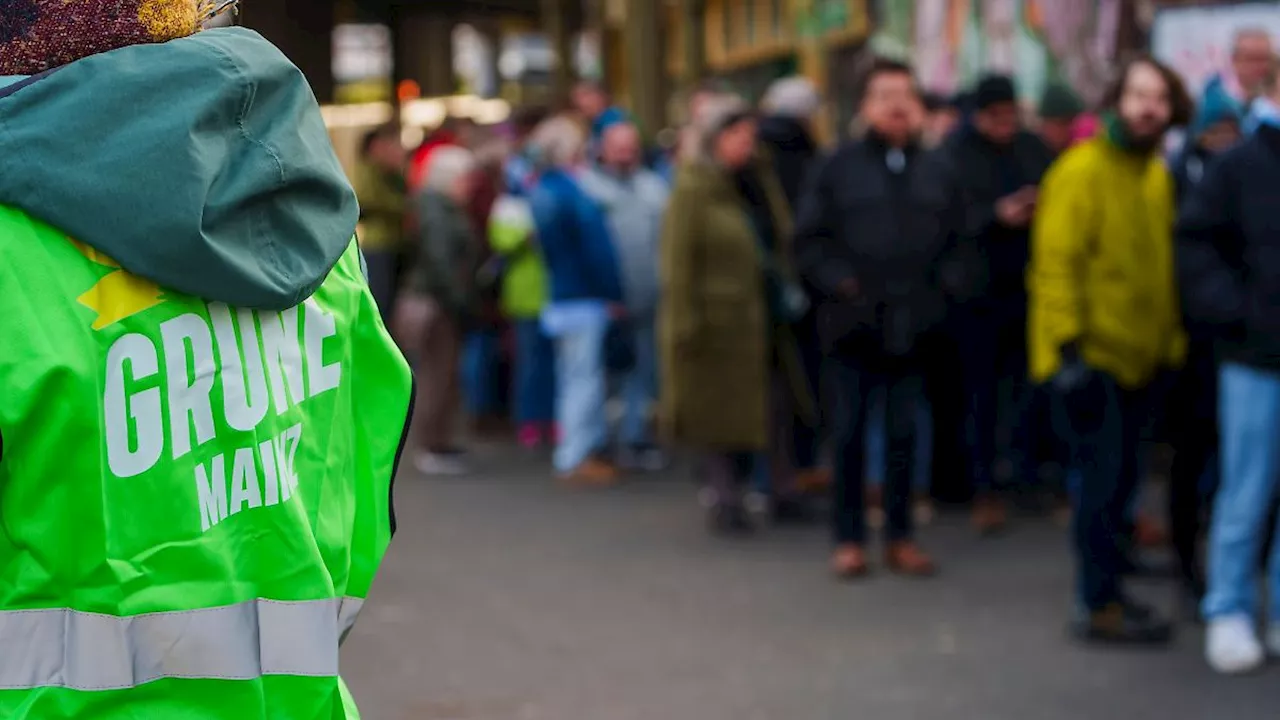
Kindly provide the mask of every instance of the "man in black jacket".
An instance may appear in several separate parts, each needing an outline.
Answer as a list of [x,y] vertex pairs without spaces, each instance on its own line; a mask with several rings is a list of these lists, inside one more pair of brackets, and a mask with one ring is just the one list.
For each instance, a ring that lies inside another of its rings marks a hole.
[[[1172,375],[1159,417],[1163,424],[1164,436],[1175,452],[1169,475],[1168,503],[1170,535],[1175,552],[1181,585],[1182,610],[1193,617],[1198,617],[1204,592],[1204,580],[1200,554],[1205,470],[1218,454],[1217,391],[1217,361],[1213,329],[1187,318],[1188,351],[1185,365]],[[1186,206],[1214,158],[1240,140],[1240,121],[1237,104],[1221,86],[1210,86],[1200,102],[1183,148],[1171,163],[1179,205]]]
[[[1190,194],[1182,210],[1178,232],[1179,269],[1185,311],[1190,319],[1212,327],[1223,351],[1219,380],[1219,417],[1222,470],[1208,545],[1208,587],[1202,610],[1208,622],[1206,656],[1212,668],[1227,674],[1253,671],[1263,664],[1268,651],[1280,657],[1280,541],[1272,548],[1268,585],[1270,601],[1263,618],[1257,618],[1256,562],[1263,545],[1269,508],[1276,494],[1280,459],[1276,437],[1280,436],[1280,219],[1275,204],[1280,195],[1280,68],[1273,62],[1261,97],[1254,101],[1251,113],[1260,125],[1251,138],[1217,158]],[[1269,624],[1265,641],[1258,634],[1259,621]]]
[[[793,213],[798,205],[803,183],[818,155],[819,149],[812,132],[812,120],[821,109],[821,97],[811,81],[801,76],[790,76],[773,81],[761,102],[763,115],[758,124],[758,137],[770,160]],[[816,490],[825,490],[830,483],[830,474],[821,469],[819,461],[820,423],[797,412],[794,417],[783,420],[783,425],[790,428],[790,463],[796,472],[790,488],[774,486],[773,510],[780,520],[797,514],[808,515],[802,503],[797,505],[798,498],[785,496],[788,489],[803,493]],[[812,397],[819,398],[822,358],[815,313],[811,311],[791,326]]]
[[919,577],[934,574],[934,563],[912,540],[910,486],[916,407],[922,392],[920,340],[943,320],[948,306],[941,280],[956,278],[955,268],[943,259],[949,256],[960,209],[955,207],[950,175],[941,158],[921,151],[917,138],[924,115],[921,99],[909,66],[880,60],[868,72],[860,112],[868,128],[866,137],[843,146],[816,168],[801,199],[797,221],[796,251],[799,271],[820,300],[818,311],[819,331],[836,386],[834,432],[837,449],[834,496],[835,572],[842,577],[856,577],[867,573],[863,475],[863,447],[869,398],[877,387],[887,389],[886,564],[894,571]]
[[758,140],[767,150],[780,183],[793,210],[797,206],[803,182],[813,161],[818,156],[818,146],[813,136],[812,121],[821,108],[821,98],[811,81],[801,76],[790,76],[775,81],[770,85],[761,102],[762,116],[758,124]]
[[[997,494],[996,460],[1003,453],[1015,481],[1024,479],[1032,467],[1030,457],[1037,430],[1047,424],[1048,412],[1042,413],[1045,423],[1034,422],[1031,390],[1027,385],[1026,345],[1027,307],[1025,276],[1029,255],[1029,233],[1039,182],[1052,160],[1052,153],[1038,137],[1022,128],[1014,81],[1005,76],[987,76],[978,83],[974,93],[974,111],[971,119],[951,136],[943,148],[958,178],[967,212],[966,231],[977,243],[989,280],[987,292],[957,310],[954,327],[961,350],[967,402],[970,477],[977,495],[973,516],[974,528],[984,535],[1002,530],[1007,520],[1004,504]],[[1005,453],[998,452],[997,427],[1002,420],[1013,438]],[[1001,382],[1011,385],[1012,406],[999,408]]]

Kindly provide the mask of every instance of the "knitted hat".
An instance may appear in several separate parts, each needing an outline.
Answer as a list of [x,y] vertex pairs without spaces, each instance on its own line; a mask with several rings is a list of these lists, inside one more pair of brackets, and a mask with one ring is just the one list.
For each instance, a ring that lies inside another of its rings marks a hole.
[[1016,89],[1011,78],[1001,75],[990,75],[981,79],[974,91],[974,108],[979,110],[987,108],[993,105],[1004,103],[1015,103],[1017,99]]
[[1042,119],[1063,120],[1071,120],[1084,111],[1084,104],[1075,92],[1069,87],[1053,83],[1046,88],[1041,98],[1038,109],[1038,114]]
[[0,4],[0,75],[30,75],[67,64],[88,56],[132,45],[158,43],[195,34],[204,20],[233,4],[219,0],[3,0]]
[[1229,95],[1223,85],[1219,84],[1207,87],[1198,106],[1190,129],[1192,137],[1197,137],[1219,122],[1228,121],[1239,123],[1241,119],[1238,101]]
[[591,132],[592,141],[597,141],[601,139],[605,130],[614,125],[618,124],[631,122],[631,119],[625,111],[615,106],[612,106],[603,111],[592,123]]

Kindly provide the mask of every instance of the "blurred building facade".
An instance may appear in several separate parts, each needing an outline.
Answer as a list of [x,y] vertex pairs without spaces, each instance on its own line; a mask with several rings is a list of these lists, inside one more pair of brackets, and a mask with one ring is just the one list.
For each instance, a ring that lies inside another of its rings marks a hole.
[[[754,100],[777,77],[798,73],[811,78],[830,100],[821,128],[828,137],[842,133],[851,118],[859,71],[877,54],[911,60],[928,90],[947,93],[961,90],[986,71],[1013,74],[1028,105],[1050,84],[1069,84],[1090,101],[1098,98],[1120,54],[1146,45],[1151,24],[1167,10],[1188,5],[1182,0],[457,0],[256,0],[246,4],[239,22],[264,32],[304,69],[322,103],[361,102],[381,98],[393,106],[421,98],[500,97],[509,102],[559,103],[577,77],[600,79],[650,134],[682,118],[682,98],[694,85],[713,78]],[[384,32],[346,30],[335,37],[335,26],[383,26]],[[1194,5],[1237,6],[1240,2],[1195,0]],[[359,73],[379,69],[385,77],[362,77]],[[439,112],[417,112],[428,120]],[[352,61],[350,52],[368,54]]]

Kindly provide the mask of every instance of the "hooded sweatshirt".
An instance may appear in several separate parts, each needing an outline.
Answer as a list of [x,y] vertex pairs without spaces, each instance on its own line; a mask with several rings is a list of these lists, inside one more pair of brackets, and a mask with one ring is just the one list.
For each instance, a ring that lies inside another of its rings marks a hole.
[[0,81],[0,205],[15,207],[111,257],[127,271],[179,292],[242,307],[282,309],[298,305],[317,289],[352,240],[359,213],[356,198],[336,157],[314,97],[302,73],[265,39],[246,29],[226,27],[159,45],[138,45],[96,55],[18,82]]

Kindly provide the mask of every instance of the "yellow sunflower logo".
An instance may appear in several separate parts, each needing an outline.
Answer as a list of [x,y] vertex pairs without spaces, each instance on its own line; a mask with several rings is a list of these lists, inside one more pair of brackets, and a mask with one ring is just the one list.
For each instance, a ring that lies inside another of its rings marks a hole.
[[115,261],[96,250],[76,240],[70,242],[88,260],[113,270],[97,281],[93,287],[78,297],[76,301],[98,314],[91,327],[96,330],[103,329],[132,316],[159,305],[163,302],[163,292],[159,286],[152,282],[123,270]]

